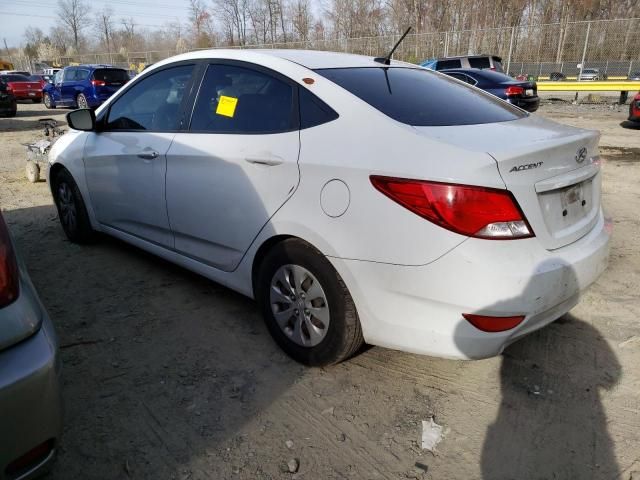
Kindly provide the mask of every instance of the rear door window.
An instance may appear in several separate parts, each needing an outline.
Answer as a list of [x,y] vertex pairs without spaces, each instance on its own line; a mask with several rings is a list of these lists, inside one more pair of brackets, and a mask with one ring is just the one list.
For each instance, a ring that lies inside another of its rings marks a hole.
[[99,81],[103,81],[107,85],[117,86],[125,84],[129,79],[127,71],[123,69],[96,69],[93,74],[93,79]]
[[469,64],[471,68],[482,69],[487,69],[491,67],[491,65],[490,61],[488,57],[470,57],[469,59],[468,57]]
[[74,80],[77,81],[83,81],[87,79],[89,75],[89,70],[85,69],[78,69],[75,76]]
[[190,130],[196,132],[239,134],[269,134],[286,132],[298,128],[293,108],[293,87],[282,80],[264,72],[234,65],[212,64],[208,68],[200,87],[192,117]]
[[426,69],[395,67],[397,68],[365,67],[366,68],[344,68],[315,70],[320,74],[347,90],[381,112],[398,121],[413,126],[440,126],[482,124],[515,120],[526,116],[527,114],[492,95],[459,83],[446,76]]
[[305,88],[301,87],[299,88],[300,118],[300,128],[303,129],[312,127],[327,123],[338,118],[338,114],[325,103],[319,99],[312,93]]
[[462,67],[460,59],[453,59],[451,60],[439,60],[437,63],[436,70],[440,70],[451,69],[460,68]]

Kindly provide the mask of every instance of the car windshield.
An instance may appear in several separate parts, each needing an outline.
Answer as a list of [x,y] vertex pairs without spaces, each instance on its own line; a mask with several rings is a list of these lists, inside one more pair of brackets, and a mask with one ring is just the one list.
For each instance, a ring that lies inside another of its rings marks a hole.
[[488,94],[460,83],[446,76],[426,69],[410,68],[365,67],[356,68],[321,69],[315,71],[344,88],[386,115],[400,122],[414,126],[443,126],[481,124],[515,120],[527,116],[522,111]]
[[584,69],[583,72],[583,74],[594,74],[598,72],[598,70],[594,69]]
[[125,83],[129,80],[129,76],[126,70],[122,69],[96,69],[93,74],[93,78],[96,80],[103,81],[109,85],[118,84],[116,85],[121,85]]

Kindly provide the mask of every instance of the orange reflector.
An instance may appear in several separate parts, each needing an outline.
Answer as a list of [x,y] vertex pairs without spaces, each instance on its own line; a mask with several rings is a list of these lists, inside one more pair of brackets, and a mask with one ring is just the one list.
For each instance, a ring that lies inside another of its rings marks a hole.
[[304,83],[310,85],[314,83],[316,81],[312,78],[306,77],[302,79]]
[[485,332],[500,332],[512,329],[519,325],[526,317],[523,315],[503,317],[478,315],[472,314],[462,314],[464,318],[477,328]]

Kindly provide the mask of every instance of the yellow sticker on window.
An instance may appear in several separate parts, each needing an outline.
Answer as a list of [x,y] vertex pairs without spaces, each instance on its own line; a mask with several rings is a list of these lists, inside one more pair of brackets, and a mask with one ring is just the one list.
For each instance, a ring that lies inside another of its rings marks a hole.
[[234,116],[236,107],[238,102],[238,98],[225,96],[220,96],[220,98],[216,110],[216,114],[222,115],[224,116],[233,118]]

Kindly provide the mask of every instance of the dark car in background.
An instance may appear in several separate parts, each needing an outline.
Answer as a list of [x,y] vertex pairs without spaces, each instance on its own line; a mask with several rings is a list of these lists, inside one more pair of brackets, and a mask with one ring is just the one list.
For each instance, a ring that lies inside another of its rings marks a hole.
[[62,429],[62,407],[58,345],[53,325],[30,280],[25,267],[17,255],[9,231],[0,212],[0,480],[18,480],[34,478],[48,469],[58,448]]
[[67,67],[56,73],[51,83],[47,84],[44,89],[43,97],[46,108],[66,107],[81,108],[97,108],[120,88],[130,80],[127,70],[106,65],[81,65],[77,66]]
[[539,106],[540,100],[537,94],[537,86],[535,82],[517,80],[505,74],[488,70],[467,69],[444,70],[442,73],[477,87],[529,112],[535,112]]
[[32,80],[27,76],[15,74],[5,74],[0,76],[0,83],[5,84],[8,92],[12,93],[17,100],[30,100],[35,103],[40,103],[42,100],[42,86],[39,80],[36,81]]
[[462,68],[466,69],[470,68],[477,69],[486,69],[499,72],[503,72],[502,62],[502,58],[498,56],[481,54],[482,55],[472,55],[448,57],[427,60],[420,64],[423,67],[438,71],[443,70],[455,69]]
[[0,83],[0,116],[7,117],[12,117],[16,116],[17,110],[17,102],[15,96],[7,89],[7,85],[1,82]]

